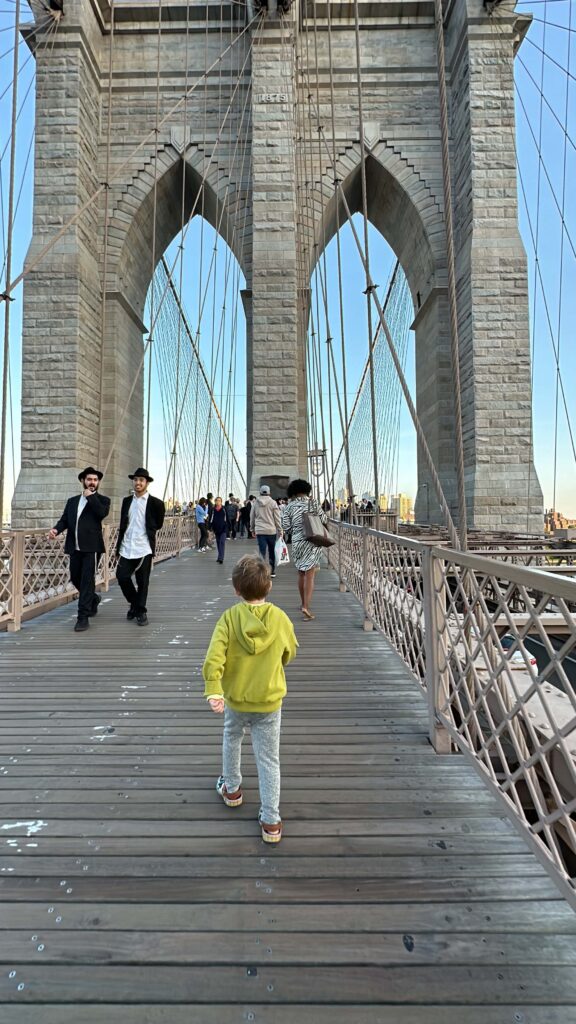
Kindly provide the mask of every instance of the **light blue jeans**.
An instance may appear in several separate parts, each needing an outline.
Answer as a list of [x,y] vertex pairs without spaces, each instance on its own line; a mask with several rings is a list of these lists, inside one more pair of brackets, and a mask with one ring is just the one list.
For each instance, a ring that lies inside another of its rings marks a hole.
[[240,787],[242,782],[241,765],[241,748],[246,729],[250,727],[252,743],[258,776],[261,806],[260,811],[260,819],[267,824],[275,824],[281,821],[279,806],[280,794],[280,768],[279,751],[281,716],[281,709],[268,714],[236,712],[226,706],[224,714],[223,753],[223,774],[227,793],[235,793]]

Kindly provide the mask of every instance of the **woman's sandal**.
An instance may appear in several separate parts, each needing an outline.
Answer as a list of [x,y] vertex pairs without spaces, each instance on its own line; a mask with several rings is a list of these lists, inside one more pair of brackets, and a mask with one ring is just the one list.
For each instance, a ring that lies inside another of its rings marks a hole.
[[304,608],[301,609],[301,610],[305,620],[313,620],[315,619],[315,615],[311,613],[311,612]]

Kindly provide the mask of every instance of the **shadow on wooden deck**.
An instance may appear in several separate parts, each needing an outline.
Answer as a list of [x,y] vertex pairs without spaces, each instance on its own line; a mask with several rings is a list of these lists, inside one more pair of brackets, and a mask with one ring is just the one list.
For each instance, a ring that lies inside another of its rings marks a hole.
[[380,635],[361,631],[362,614],[352,596],[339,594],[334,575],[323,570],[317,580],[314,622],[300,623],[294,570],[279,570],[272,598],[294,617],[301,648],[289,674],[282,743],[284,841],[272,850],[259,839],[255,772],[249,742],[245,748],[245,805],[228,811],[213,791],[220,764],[221,718],[208,712],[202,696],[201,666],[212,625],[234,597],[228,580],[233,561],[248,545],[229,542],[225,566],[216,565],[213,555],[188,554],[156,568],[152,579],[147,630],[125,620],[126,605],[113,587],[87,634],[73,634],[74,605],[27,623],[21,633],[0,636],[0,1020],[5,1024],[233,1024],[558,1024],[576,1023],[576,917],[462,757],[438,758],[427,742],[427,709],[407,670]]

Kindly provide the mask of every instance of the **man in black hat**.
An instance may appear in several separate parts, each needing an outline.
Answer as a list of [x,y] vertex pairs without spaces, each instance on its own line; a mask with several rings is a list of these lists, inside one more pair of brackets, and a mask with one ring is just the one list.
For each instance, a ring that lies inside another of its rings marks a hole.
[[77,633],[89,628],[89,618],[97,614],[100,598],[95,592],[95,577],[99,555],[105,552],[102,530],[102,520],[108,515],[110,507],[110,499],[98,493],[99,484],[104,474],[90,465],[78,474],[78,479],[84,484],[82,494],[69,498],[61,518],[47,536],[52,540],[66,529],[65,551],[70,557],[70,579],[79,593],[77,621],[74,628]]
[[[165,514],[165,506],[162,500],[148,493],[148,484],[153,481],[146,469],[141,467],[128,477],[133,481],[133,493],[124,499],[122,505],[117,547],[119,558],[116,572],[117,580],[130,607],[126,618],[130,620],[136,619],[139,626],[145,626],[148,622],[146,606],[150,575],[156,543],[156,533],[163,525]],[[134,575],[136,582],[136,588],[132,579]]]

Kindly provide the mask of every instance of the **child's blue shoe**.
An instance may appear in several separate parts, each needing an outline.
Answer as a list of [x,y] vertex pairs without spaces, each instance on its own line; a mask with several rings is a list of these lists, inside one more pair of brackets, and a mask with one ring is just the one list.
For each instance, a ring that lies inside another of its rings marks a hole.
[[216,791],[221,797],[226,806],[231,807],[236,807],[241,805],[243,801],[243,796],[240,789],[236,792],[232,794],[229,794],[226,789],[224,777],[220,776],[217,781],[216,786]]

